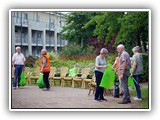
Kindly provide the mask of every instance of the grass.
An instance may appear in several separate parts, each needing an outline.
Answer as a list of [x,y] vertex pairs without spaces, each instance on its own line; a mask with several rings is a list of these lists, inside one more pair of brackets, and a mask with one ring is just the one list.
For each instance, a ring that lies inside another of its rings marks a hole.
[[[148,92],[149,92],[148,88],[142,88],[141,91],[142,97],[142,101],[139,101],[139,102],[142,106],[142,108],[149,108],[149,98],[148,94],[149,96]],[[135,90],[131,90],[130,94],[131,92],[131,96],[136,96],[136,90],[134,89]]]

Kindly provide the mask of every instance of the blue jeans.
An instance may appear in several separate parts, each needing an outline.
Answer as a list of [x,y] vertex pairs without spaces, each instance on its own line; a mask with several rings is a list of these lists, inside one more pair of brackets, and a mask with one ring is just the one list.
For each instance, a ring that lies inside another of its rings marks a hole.
[[19,86],[20,81],[20,77],[24,66],[22,65],[14,65],[15,70],[14,71],[14,76],[13,87],[16,87],[17,85],[17,80],[18,82],[18,88],[20,85]]
[[[140,75],[133,75],[133,78],[135,79],[134,83],[136,88],[136,91],[137,91],[137,96],[138,98],[141,98],[141,89],[140,89],[140,86],[139,83],[140,83]],[[137,81],[135,82],[135,81]],[[137,83],[136,83],[137,82]],[[138,83],[138,84],[137,84]]]

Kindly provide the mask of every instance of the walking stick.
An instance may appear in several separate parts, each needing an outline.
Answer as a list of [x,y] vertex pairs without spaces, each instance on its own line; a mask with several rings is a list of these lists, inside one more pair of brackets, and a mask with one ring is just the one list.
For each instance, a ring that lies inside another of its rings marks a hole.
[[135,77],[132,77],[135,83],[141,88],[143,87],[141,86],[140,86],[134,78]]

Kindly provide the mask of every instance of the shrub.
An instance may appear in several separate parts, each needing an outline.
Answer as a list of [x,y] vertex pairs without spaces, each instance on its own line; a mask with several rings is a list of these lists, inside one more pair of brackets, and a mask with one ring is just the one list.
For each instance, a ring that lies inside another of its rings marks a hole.
[[81,46],[73,43],[71,43],[69,44],[63,48],[60,54],[61,55],[65,55],[69,56],[80,55],[82,54],[82,50]]
[[144,82],[149,80],[149,58],[147,54],[143,54],[143,73],[141,77],[141,81]]
[[34,63],[36,63],[36,59],[34,57],[30,56],[28,57],[26,57],[26,59],[25,66],[28,67],[33,67],[37,64]]

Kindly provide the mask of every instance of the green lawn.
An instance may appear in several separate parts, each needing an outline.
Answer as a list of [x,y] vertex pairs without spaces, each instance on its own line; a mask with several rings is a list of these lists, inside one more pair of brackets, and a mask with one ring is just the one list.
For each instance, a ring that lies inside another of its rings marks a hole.
[[[141,91],[142,97],[142,101],[138,101],[141,103],[143,109],[144,108],[149,108],[149,98],[148,94],[149,96],[148,92],[149,92],[148,88],[142,88]],[[136,90],[135,89],[130,91],[131,95],[132,96],[136,96]]]

